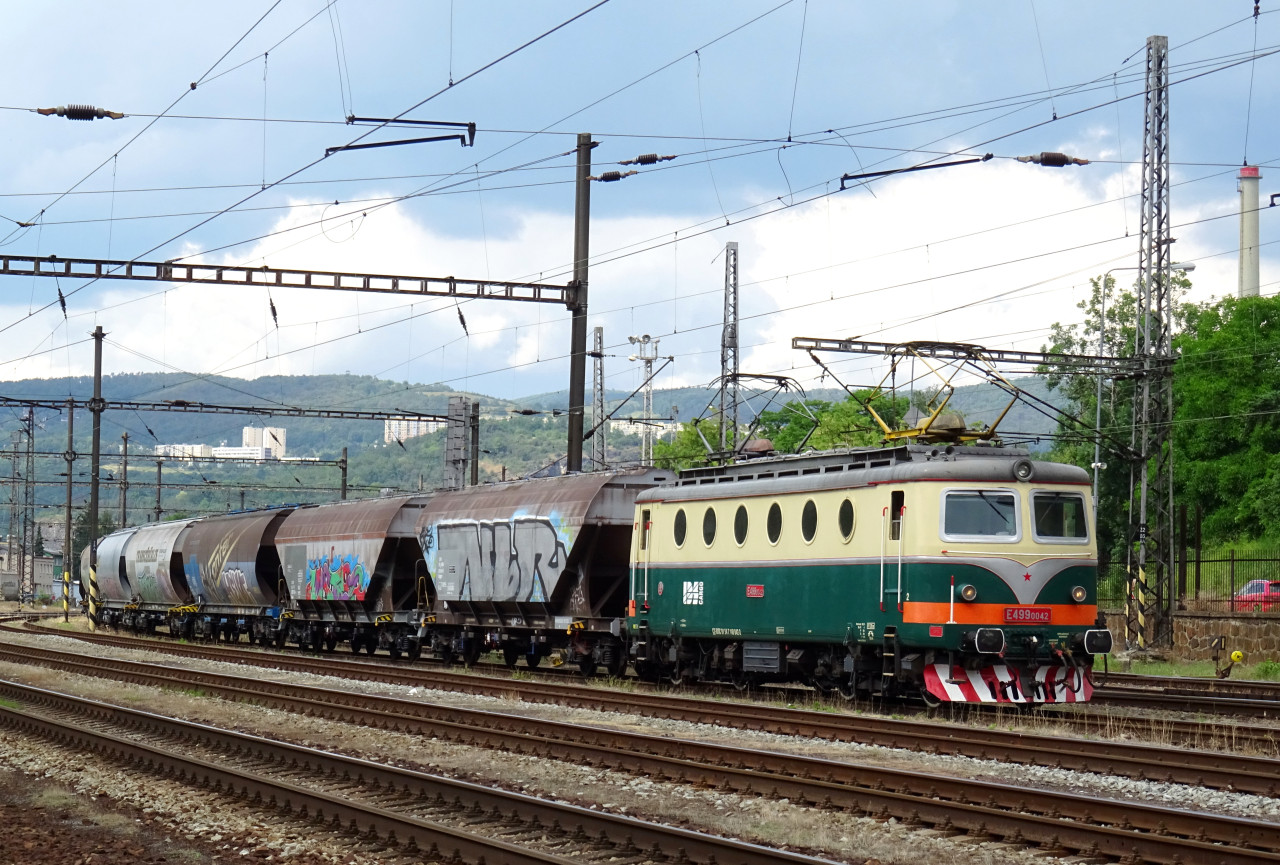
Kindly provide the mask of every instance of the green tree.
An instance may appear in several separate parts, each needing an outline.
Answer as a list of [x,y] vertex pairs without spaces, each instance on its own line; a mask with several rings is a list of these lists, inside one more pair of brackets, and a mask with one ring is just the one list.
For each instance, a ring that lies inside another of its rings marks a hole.
[[[87,509],[82,509],[76,517],[74,522],[71,548],[66,553],[71,559],[73,576],[77,581],[81,579],[80,566],[80,554],[89,544],[91,534],[89,524],[89,515]],[[108,511],[100,511],[99,518],[98,535],[99,539],[116,530],[116,526],[113,515]]]
[[1177,344],[1179,351],[1174,378],[1175,422],[1175,477],[1178,501],[1203,508],[1203,536],[1210,543],[1280,536],[1280,297],[1229,298],[1194,309]]
[[[1048,365],[1037,368],[1057,396],[1055,406],[1061,411],[1056,442],[1049,455],[1052,459],[1090,469],[1094,461],[1095,435],[1101,444],[1100,460],[1108,467],[1100,471],[1098,527],[1100,552],[1104,558],[1120,557],[1128,530],[1130,447],[1134,403],[1138,379],[1114,377],[1103,381],[1100,423],[1095,427],[1098,416],[1098,378],[1064,365]],[[1118,291],[1113,277],[1092,278],[1090,296],[1076,305],[1083,312],[1083,323],[1052,324],[1050,343],[1041,350],[1054,353],[1132,357],[1136,348],[1139,286]],[[1199,308],[1181,301],[1192,283],[1180,272],[1173,280],[1174,335],[1181,333]],[[1175,346],[1181,344],[1176,335]]]
[[670,470],[679,470],[701,465],[705,465],[709,462],[706,448],[699,434],[713,444],[719,442],[719,425],[717,419],[703,419],[682,424],[672,442],[658,440],[654,442],[654,464],[658,467]]

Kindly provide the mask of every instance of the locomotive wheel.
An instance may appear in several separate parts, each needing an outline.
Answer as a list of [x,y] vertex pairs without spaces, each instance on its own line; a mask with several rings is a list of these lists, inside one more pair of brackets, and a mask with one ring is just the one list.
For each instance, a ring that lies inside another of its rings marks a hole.
[[730,680],[734,688],[740,692],[744,692],[748,691],[752,688],[753,684],[750,674],[740,670],[734,670],[730,676]]
[[941,705],[942,700],[932,693],[926,688],[921,688],[920,693],[925,704],[931,714]]

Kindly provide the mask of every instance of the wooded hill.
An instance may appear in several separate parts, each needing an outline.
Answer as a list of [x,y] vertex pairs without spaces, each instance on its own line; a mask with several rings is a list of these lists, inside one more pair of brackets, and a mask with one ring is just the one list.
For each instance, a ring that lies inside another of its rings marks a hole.
[[[567,434],[567,392],[548,393],[511,400],[457,391],[444,385],[415,384],[351,375],[265,377],[253,380],[173,374],[119,374],[103,378],[105,399],[149,402],[182,401],[258,407],[267,412],[279,406],[446,414],[450,396],[461,396],[481,402],[481,478],[486,481],[527,475],[563,459]],[[287,456],[335,460],[348,447],[350,496],[376,495],[381,489],[411,490],[436,488],[443,479],[443,432],[385,444],[381,422],[274,417],[269,414],[223,415],[165,412],[114,412],[102,415],[102,507],[119,513],[122,433],[129,433],[128,521],[142,523],[155,508],[156,444],[239,445],[245,425],[280,426],[287,428]],[[340,469],[305,462],[259,465],[225,462],[194,463],[168,458],[163,465],[162,516],[219,512],[244,506],[337,499]],[[62,411],[36,409],[36,498],[49,517],[61,510],[65,494],[66,419]],[[93,391],[90,377],[0,381],[0,395],[16,399],[61,400],[71,396],[83,402]],[[665,416],[674,405],[681,421],[707,415],[716,392],[702,387],[654,391],[655,412]],[[978,423],[992,418],[1004,404],[992,387],[959,388],[951,405]],[[91,418],[82,408],[75,418],[75,504],[87,501]],[[1000,428],[1041,437],[1053,429],[1053,421],[1019,404]],[[639,457],[639,436],[608,433],[610,464],[634,463]],[[619,405],[630,392],[608,392],[608,406],[615,419],[641,416],[641,396]],[[11,453],[23,410],[10,405],[0,420],[7,452]],[[844,400],[844,391],[825,389],[807,393],[807,397],[836,402]],[[1046,393],[1043,380],[1028,378],[1018,384],[1039,395]],[[0,474],[12,477],[12,464],[0,463]],[[753,416],[749,407],[739,415],[745,424]],[[768,407],[761,401],[750,404],[762,410]]]

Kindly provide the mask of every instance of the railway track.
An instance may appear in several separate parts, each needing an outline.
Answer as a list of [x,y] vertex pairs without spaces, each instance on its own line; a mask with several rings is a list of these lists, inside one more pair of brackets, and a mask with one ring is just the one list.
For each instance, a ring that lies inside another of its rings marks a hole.
[[[1037,844],[1046,850],[1118,857],[1139,853],[1143,862],[1279,862],[1280,825],[1028,789],[1012,785],[940,777],[934,772],[909,772],[601,730],[524,718],[323,689],[295,687],[242,677],[195,673],[133,662],[104,661],[106,671],[131,681],[197,688],[221,696],[343,721],[424,734],[512,752],[549,756],[756,795],[785,796],[795,802],[856,811],[883,819],[896,818],[911,825],[983,839],[1001,838],[1022,844]],[[59,667],[73,661],[85,669],[98,664],[54,653],[38,659],[39,650],[24,648],[16,654]],[[707,712],[725,708],[703,705]]]
[[432,860],[558,865],[594,860],[629,862],[693,861],[718,863],[819,865],[830,861],[592,810],[361,759],[335,754],[0,680],[0,722],[29,735],[37,735],[147,771],[203,787],[366,840],[373,838]]
[[[1156,753],[1137,751],[1133,762],[1121,759],[1132,745],[994,729],[976,729],[863,714],[803,711],[760,702],[716,701],[664,692],[588,687],[578,676],[562,676],[549,681],[531,678],[490,677],[446,667],[401,665],[328,655],[280,654],[218,646],[181,644],[166,640],[147,640],[144,648],[180,656],[359,680],[373,678],[395,684],[490,696],[511,696],[529,702],[653,716],[698,723],[707,723],[709,705],[714,707],[711,722],[721,726],[851,742],[1092,771],[1100,767],[1124,775],[1126,763],[1137,778],[1197,782],[1197,778],[1214,778],[1217,753],[1203,755],[1199,766],[1174,771]],[[1084,734],[1149,741],[1153,738],[1184,747],[1183,755],[1188,761],[1205,752],[1246,752],[1273,757],[1280,756],[1280,728],[1225,724],[1220,721],[1149,719],[1068,710],[1047,716]],[[126,648],[140,648],[137,639],[106,634],[73,634],[36,628],[40,632]],[[1270,796],[1272,787],[1259,784],[1246,790]],[[1002,743],[1003,756],[997,757],[992,742]]]

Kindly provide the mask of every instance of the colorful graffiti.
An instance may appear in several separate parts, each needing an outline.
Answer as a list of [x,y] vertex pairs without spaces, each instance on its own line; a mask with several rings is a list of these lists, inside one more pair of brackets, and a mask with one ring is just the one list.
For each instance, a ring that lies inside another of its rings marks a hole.
[[253,605],[263,603],[263,598],[258,588],[254,561],[233,561],[233,556],[248,527],[239,527],[234,531],[228,531],[204,557],[204,562],[196,561],[194,570],[189,562],[186,568],[190,589],[205,601],[241,605]]
[[307,559],[304,586],[304,599],[309,600],[364,600],[370,581],[370,575],[359,554],[344,554],[331,547],[329,554]]
[[432,573],[441,598],[498,601],[547,602],[567,564],[567,551],[572,545],[572,537],[555,516],[516,515],[506,519],[485,520],[465,519],[444,520],[426,528],[419,539],[430,560]]

